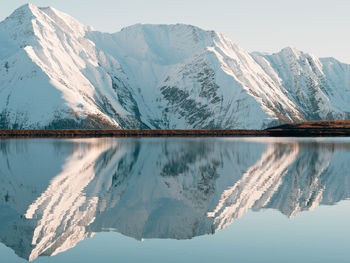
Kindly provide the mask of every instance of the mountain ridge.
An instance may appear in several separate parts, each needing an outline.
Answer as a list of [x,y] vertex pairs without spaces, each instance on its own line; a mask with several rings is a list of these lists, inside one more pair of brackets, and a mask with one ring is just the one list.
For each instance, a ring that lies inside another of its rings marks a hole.
[[350,119],[350,66],[331,58],[321,59],[289,47],[271,55],[256,52],[250,53],[236,45],[227,37],[214,31],[206,31],[194,26],[181,24],[167,25],[135,24],[113,34],[99,32],[80,23],[70,16],[51,7],[39,8],[30,3],[21,7],[0,23],[0,40],[2,44],[0,58],[0,128],[16,129],[99,128],[145,129],[260,129],[286,123],[310,120],[335,119]]

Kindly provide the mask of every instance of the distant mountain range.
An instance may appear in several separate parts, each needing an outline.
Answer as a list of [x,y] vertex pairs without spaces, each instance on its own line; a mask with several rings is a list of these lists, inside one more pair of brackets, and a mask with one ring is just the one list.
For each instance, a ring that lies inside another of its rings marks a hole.
[[0,24],[0,128],[123,128],[199,129],[206,128],[231,128],[260,129],[283,123],[327,119],[350,119],[350,65],[342,63],[333,58],[320,58],[289,47],[275,54],[249,53],[221,34],[214,31],[206,31],[190,25],[149,25],[137,24],[113,34],[99,32],[80,23],[71,17],[53,8],[38,8],[30,3],[17,9]]

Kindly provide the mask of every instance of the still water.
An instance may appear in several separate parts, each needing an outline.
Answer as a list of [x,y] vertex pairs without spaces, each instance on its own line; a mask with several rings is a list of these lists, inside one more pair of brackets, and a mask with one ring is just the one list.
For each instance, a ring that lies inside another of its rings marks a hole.
[[110,138],[106,139],[34,139],[0,140],[0,262],[117,262],[345,262],[350,261],[350,138],[297,139],[283,138],[196,139],[172,138],[148,139]]

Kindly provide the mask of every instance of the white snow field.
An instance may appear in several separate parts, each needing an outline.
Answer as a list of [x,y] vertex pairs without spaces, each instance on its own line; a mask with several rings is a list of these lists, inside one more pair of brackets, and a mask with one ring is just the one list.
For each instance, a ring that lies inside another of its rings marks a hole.
[[287,122],[328,119],[348,119],[350,115],[350,66],[331,58],[320,59],[292,48],[286,48],[275,54],[249,53],[221,34],[214,31],[206,31],[190,25],[133,25],[113,34],[99,32],[80,23],[70,16],[50,7],[41,8],[28,4],[16,10],[0,24],[0,128],[131,128],[194,129],[233,128],[260,129]]

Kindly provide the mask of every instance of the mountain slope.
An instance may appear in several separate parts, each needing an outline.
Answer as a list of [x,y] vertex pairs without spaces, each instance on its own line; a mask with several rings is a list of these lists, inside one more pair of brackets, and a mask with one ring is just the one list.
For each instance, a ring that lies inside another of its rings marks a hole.
[[0,24],[0,128],[190,128],[263,128],[283,123],[323,119],[347,119],[350,115],[350,67],[333,59],[319,59],[291,48],[284,49],[279,53],[271,55],[257,53],[251,54],[236,45],[226,37],[214,31],[206,31],[190,25],[133,25],[113,34],[99,32],[81,24],[73,18],[53,8],[40,8],[27,4],[18,9]]
[[[38,8],[30,4],[18,9],[0,25],[0,38],[10,42],[8,48],[4,47],[3,54],[11,54],[1,58],[2,67],[0,73],[2,81],[1,88],[1,101],[3,122],[1,126],[17,128],[29,127],[55,128],[68,127],[77,128],[92,127],[116,127],[123,125],[137,128],[142,126],[137,118],[138,111],[131,94],[123,83],[123,75],[117,62],[111,58],[107,60],[103,53],[97,51],[92,42],[84,38],[85,31],[89,29],[68,16],[52,8]],[[115,92],[116,83],[119,84],[119,93]],[[10,33],[12,28],[16,28],[14,35]],[[123,96],[123,104],[119,98]]]
[[[224,36],[213,31],[205,31],[192,26],[179,24],[175,25],[137,25],[125,28],[120,32],[110,35],[97,32],[88,32],[87,37],[96,43],[97,47],[118,58],[130,80],[132,87],[139,91],[138,103],[144,115],[151,125],[157,128],[259,128],[269,125],[272,121],[278,121],[276,111],[288,121],[303,120],[293,104],[281,90],[272,86],[273,81],[252,58],[249,53],[240,48]],[[276,107],[276,100],[280,101],[280,106]]]
[[326,119],[330,120],[337,119],[350,119],[350,66],[331,58],[326,58],[320,59],[312,55],[304,53],[293,48],[284,48],[280,53],[269,55],[264,55],[256,53],[252,55],[256,60],[260,64],[267,74],[276,79],[275,85],[283,86],[287,95],[297,106],[299,110],[307,120],[319,120]]

